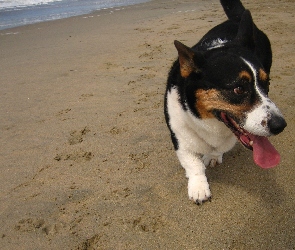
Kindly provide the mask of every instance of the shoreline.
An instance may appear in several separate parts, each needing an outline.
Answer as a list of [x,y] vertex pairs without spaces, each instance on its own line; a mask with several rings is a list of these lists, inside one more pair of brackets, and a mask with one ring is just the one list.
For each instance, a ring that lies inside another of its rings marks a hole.
[[[84,12],[78,11],[75,13],[70,14],[70,10],[67,10],[67,12],[59,13],[60,14],[54,13],[50,14],[49,16],[50,10],[45,11],[46,13],[42,13],[44,14],[42,16],[40,12],[37,16],[39,20],[33,20],[33,15],[24,18],[26,23],[17,24],[13,24],[9,27],[4,28],[0,27],[0,31],[3,30],[15,28],[28,25],[51,21],[59,20],[72,17],[76,17],[86,15],[90,15],[90,14],[95,12],[109,10],[110,12],[114,12],[111,10],[115,10],[115,11],[123,9],[126,7],[133,6],[133,5],[142,4],[142,3],[132,3],[128,4],[126,3],[127,5],[116,6],[110,7],[102,7],[99,9],[89,10]],[[29,6],[25,7],[20,7],[17,11],[21,11],[19,10],[25,11],[32,10],[30,9],[35,7],[33,6]],[[15,12],[12,8],[7,8],[9,9],[8,13]],[[63,8],[63,6],[55,6],[55,8]],[[3,14],[7,12],[6,9],[2,10]],[[39,7],[39,5],[35,6],[37,12]],[[142,2],[144,3],[148,2],[150,0],[145,0],[146,2]],[[42,9],[40,10],[39,8],[39,12],[43,10]],[[47,17],[49,19],[43,19]],[[6,20],[0,20],[4,22]],[[55,15],[57,17],[52,17]],[[45,15],[47,13],[46,17]],[[43,5],[46,6],[48,5]],[[74,7],[73,5],[72,8]],[[1,9],[0,12],[1,14]],[[13,13],[16,14],[18,13]],[[39,16],[41,15],[42,17]]]
[[293,21],[294,6],[282,2],[262,0],[258,3],[253,0],[244,1],[244,5],[250,10],[257,26],[268,35],[272,43],[273,63],[271,74],[270,96],[284,114],[288,125],[283,133],[270,139],[282,156],[280,165],[270,170],[262,170],[253,163],[252,153],[238,144],[224,156],[224,161],[219,167],[206,169],[213,197],[212,201],[199,206],[188,200],[185,174],[176,157],[164,119],[163,102],[167,74],[171,65],[178,55],[172,41],[179,40],[189,46],[194,45],[208,30],[226,19],[219,1],[176,1],[160,0],[131,6],[109,15],[108,11],[23,26],[5,30],[16,35],[0,35],[0,66],[2,70],[0,76],[0,154],[1,160],[0,193],[0,248],[5,250],[16,249],[20,246],[24,249],[265,249],[292,249],[295,244],[294,217],[294,159],[293,149],[294,127],[294,102],[295,92],[293,81],[294,26]]

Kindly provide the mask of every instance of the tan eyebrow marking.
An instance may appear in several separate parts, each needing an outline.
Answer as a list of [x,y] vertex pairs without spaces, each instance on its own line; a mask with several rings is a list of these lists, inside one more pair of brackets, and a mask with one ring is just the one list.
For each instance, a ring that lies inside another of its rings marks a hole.
[[266,72],[264,70],[260,69],[259,70],[259,79],[263,81],[267,81],[268,80],[268,76]]
[[245,79],[249,81],[250,83],[252,81],[252,77],[250,73],[244,70],[239,73],[239,77],[242,79]]

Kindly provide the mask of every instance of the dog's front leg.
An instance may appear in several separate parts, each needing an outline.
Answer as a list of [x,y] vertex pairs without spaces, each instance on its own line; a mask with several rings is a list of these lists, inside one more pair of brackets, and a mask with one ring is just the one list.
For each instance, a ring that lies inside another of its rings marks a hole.
[[198,155],[193,152],[189,152],[185,150],[179,149],[176,152],[180,162],[183,168],[184,168],[186,172],[186,176],[188,179],[188,192],[189,198],[196,202],[198,204],[202,204],[203,201],[210,200],[211,198],[211,193],[209,187],[209,186],[205,173],[205,166],[200,156],[201,155]]

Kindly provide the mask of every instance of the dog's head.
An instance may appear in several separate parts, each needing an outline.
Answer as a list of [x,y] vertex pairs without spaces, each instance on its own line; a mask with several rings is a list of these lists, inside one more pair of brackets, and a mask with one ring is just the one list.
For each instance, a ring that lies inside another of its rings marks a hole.
[[237,37],[232,41],[212,49],[202,52],[192,49],[175,40],[175,45],[179,54],[179,64],[180,74],[184,80],[186,101],[191,111],[198,117],[202,119],[211,118],[216,118],[229,127],[243,145],[248,148],[253,150],[255,163],[265,168],[274,166],[279,163],[280,157],[276,150],[265,137],[278,134],[283,131],[286,126],[285,120],[276,105],[272,102],[268,96],[269,88],[269,69],[266,70],[254,52],[253,24],[251,15],[249,14],[252,27],[239,27],[239,31]]

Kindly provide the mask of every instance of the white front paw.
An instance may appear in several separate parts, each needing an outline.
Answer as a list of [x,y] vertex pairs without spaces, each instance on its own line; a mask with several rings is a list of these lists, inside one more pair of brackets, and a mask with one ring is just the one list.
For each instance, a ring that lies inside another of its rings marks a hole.
[[211,200],[211,193],[209,187],[209,183],[208,185],[207,179],[205,175],[197,175],[189,178],[188,183],[188,194],[190,199],[194,201],[198,204],[202,204],[202,202],[207,200]]
[[207,154],[202,157],[203,162],[206,167],[210,165],[210,167],[214,167],[218,164],[221,164],[222,162],[222,160],[223,154],[219,153],[214,153],[210,154]]

